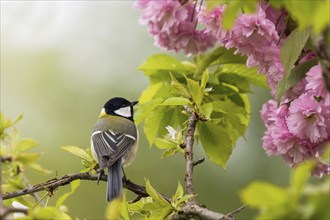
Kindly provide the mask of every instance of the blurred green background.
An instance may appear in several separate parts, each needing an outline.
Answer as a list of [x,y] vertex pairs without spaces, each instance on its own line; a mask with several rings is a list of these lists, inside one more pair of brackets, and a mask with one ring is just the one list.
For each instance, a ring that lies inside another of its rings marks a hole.
[[[114,96],[122,96],[135,101],[148,84],[148,79],[135,69],[149,56],[162,51],[153,46],[153,39],[149,37],[146,28],[138,24],[139,12],[132,7],[133,1],[1,1],[1,110],[4,115],[13,119],[24,113],[24,119],[17,125],[22,137],[30,137],[35,139],[41,144],[36,150],[44,152],[40,164],[54,172],[46,177],[32,171],[27,174],[32,185],[66,174],[77,172],[83,168],[78,159],[60,148],[60,146],[75,145],[84,148],[89,147],[90,135],[100,110],[105,101]],[[198,194],[198,201],[211,209],[226,213],[234,210],[240,206],[239,191],[253,180],[269,181],[284,186],[288,185],[289,169],[279,157],[268,157],[262,148],[261,138],[265,129],[259,115],[260,106],[270,97],[268,91],[254,87],[254,94],[250,95],[252,111],[251,121],[245,139],[240,139],[229,161],[226,172],[208,160],[195,169],[194,178],[195,190]],[[184,184],[184,159],[181,154],[167,159],[159,159],[162,152],[154,147],[149,149],[140,125],[140,146],[136,160],[126,171],[127,176],[136,183],[142,184],[147,177],[156,189],[166,194],[174,194],[178,181]],[[94,182],[84,181],[74,195],[66,201],[71,217],[94,219],[104,218],[106,204],[105,197],[105,183],[98,185]],[[249,219],[254,213],[246,208],[237,215],[241,219]],[[195,159],[204,156],[203,149],[196,147]],[[61,194],[69,190],[69,186],[58,189],[57,193]],[[53,204],[56,199],[51,198],[49,203]],[[129,198],[135,198],[131,194]]]

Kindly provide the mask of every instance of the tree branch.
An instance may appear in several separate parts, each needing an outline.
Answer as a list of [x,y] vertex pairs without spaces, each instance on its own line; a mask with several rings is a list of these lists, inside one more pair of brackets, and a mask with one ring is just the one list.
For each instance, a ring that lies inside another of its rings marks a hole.
[[321,35],[312,37],[312,41],[314,45],[318,60],[320,62],[322,70],[322,73],[325,85],[328,91],[330,92],[330,50],[329,46],[327,42],[328,36],[330,32],[330,26],[328,26]]
[[196,204],[189,204],[185,206],[184,206],[182,210],[186,216],[187,215],[197,216],[201,219],[214,220],[234,220],[234,218],[223,214],[221,213],[215,212],[208,209],[200,206]]
[[[189,118],[187,127],[186,144],[185,158],[186,162],[185,180],[187,193],[190,194],[194,195],[193,182],[193,168],[194,166],[193,155],[194,135],[198,119],[198,115],[194,112],[192,112]],[[195,198],[193,197],[189,199],[190,204],[191,203],[196,203]]]
[[[8,192],[2,195],[3,200],[9,199],[21,196],[35,193],[41,191],[48,191],[52,193],[53,193],[53,191],[61,186],[64,186],[69,184],[73,181],[78,179],[82,180],[86,180],[97,181],[99,175],[95,174],[85,173],[76,173],[74,174],[70,174],[62,176],[64,177],[59,178],[55,178],[47,181],[43,183],[38,184],[28,188],[24,189],[18,191]],[[127,179],[123,179],[123,187],[126,188],[131,191],[138,195],[145,197],[149,196],[144,186],[142,186],[138,185]],[[106,175],[102,175],[100,179],[102,181],[107,181],[107,177]]]

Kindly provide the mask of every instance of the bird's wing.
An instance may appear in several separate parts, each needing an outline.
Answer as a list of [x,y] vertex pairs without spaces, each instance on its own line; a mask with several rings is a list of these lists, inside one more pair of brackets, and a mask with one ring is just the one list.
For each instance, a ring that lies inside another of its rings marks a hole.
[[110,130],[106,130],[108,131],[95,131],[92,136],[92,143],[98,158],[100,167],[101,169],[110,166],[122,156],[130,146],[132,146],[136,140],[137,139],[133,136],[126,134],[116,133]]

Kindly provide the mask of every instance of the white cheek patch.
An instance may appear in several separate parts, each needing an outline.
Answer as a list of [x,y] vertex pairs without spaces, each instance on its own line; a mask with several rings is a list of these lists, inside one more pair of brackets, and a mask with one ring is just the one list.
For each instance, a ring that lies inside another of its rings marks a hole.
[[132,115],[131,111],[131,107],[129,106],[125,107],[119,109],[115,111],[114,112],[119,115],[125,117],[131,117]]

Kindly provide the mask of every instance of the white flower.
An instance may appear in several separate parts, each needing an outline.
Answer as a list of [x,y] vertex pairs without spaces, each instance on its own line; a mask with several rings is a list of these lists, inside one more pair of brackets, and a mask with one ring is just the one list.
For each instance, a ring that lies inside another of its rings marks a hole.
[[[28,210],[28,207],[16,201],[14,201],[13,203],[12,201],[12,205],[14,208]],[[15,212],[17,213],[13,213],[13,218],[15,219],[20,218],[26,216],[25,214],[20,212]]]
[[177,132],[174,128],[168,125],[167,127],[166,125],[166,128],[168,132],[168,137],[173,140],[175,140],[175,136]]

